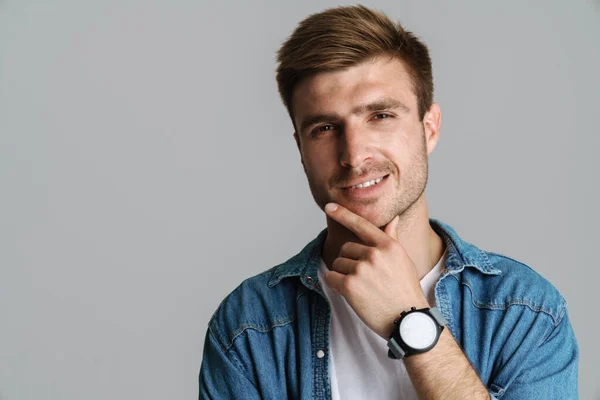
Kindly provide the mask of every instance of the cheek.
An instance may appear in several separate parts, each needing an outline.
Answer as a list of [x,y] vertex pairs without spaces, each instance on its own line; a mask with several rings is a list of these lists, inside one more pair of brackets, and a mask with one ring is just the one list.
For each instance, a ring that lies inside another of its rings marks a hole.
[[395,153],[403,153],[407,155],[419,150],[422,146],[424,138],[423,132],[419,129],[407,129],[396,135],[391,136],[388,144],[389,148],[393,148]]
[[388,159],[394,162],[402,162],[410,152],[410,148],[411,144],[408,142],[404,136],[395,136],[391,137],[381,144],[380,148],[383,155]]
[[390,166],[398,175],[400,177],[405,174],[411,172],[413,166],[415,166],[415,161],[416,157],[421,150],[421,146],[413,140],[408,140],[406,136],[397,136],[388,140],[387,140],[381,148],[383,157],[391,164]]
[[303,157],[306,168],[310,170],[313,175],[324,175],[335,163],[335,153],[327,146],[319,146],[315,145],[315,146],[306,147],[303,152]]

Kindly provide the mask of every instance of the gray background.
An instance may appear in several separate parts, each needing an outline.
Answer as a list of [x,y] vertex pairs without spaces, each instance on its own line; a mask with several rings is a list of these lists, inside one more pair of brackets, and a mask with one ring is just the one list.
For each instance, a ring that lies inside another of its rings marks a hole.
[[[207,322],[223,297],[243,280],[293,256],[325,226],[324,216],[313,203],[292,136],[292,127],[276,93],[274,52],[302,17],[340,3],[330,1],[255,1],[251,2],[153,1],[0,1],[0,400],[42,399],[180,399],[197,397],[197,376]],[[400,20],[431,47],[437,95],[443,114],[441,139],[430,160],[429,202],[431,215],[452,225],[464,238],[485,249],[506,254],[526,262],[556,285],[566,298],[580,348],[580,393],[582,399],[600,399],[597,300],[598,264],[595,252],[600,224],[597,153],[600,143],[597,118],[600,101],[600,4],[589,1],[472,1],[434,2],[389,0],[364,2]]]

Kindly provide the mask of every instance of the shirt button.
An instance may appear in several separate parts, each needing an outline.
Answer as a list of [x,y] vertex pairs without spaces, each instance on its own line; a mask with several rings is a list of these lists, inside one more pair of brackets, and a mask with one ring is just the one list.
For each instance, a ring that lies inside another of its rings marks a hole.
[[322,350],[318,350],[316,354],[317,356],[317,358],[321,359],[325,356],[325,352]]
[[312,277],[308,276],[306,279],[306,281],[310,284],[312,284],[314,280]]

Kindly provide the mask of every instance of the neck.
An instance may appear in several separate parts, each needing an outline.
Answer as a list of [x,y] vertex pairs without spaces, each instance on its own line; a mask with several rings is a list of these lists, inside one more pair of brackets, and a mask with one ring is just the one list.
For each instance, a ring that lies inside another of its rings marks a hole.
[[[439,261],[444,251],[444,245],[442,240],[430,226],[425,195],[424,191],[422,196],[400,216],[398,227],[398,239],[411,259],[415,264],[419,278],[422,279]],[[342,245],[347,242],[354,242],[361,243],[354,233],[350,231],[332,219],[327,218],[327,236],[322,248],[322,257],[328,268],[332,270],[332,263],[338,256]],[[384,226],[379,228],[383,230]]]

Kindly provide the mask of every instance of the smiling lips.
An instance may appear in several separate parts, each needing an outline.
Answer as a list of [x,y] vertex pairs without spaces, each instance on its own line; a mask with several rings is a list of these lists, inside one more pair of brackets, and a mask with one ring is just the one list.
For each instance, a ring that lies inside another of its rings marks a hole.
[[374,198],[378,198],[384,193],[386,184],[389,178],[389,174],[381,177],[374,177],[360,178],[360,181],[349,182],[354,184],[342,188],[342,192],[345,197],[350,200],[361,201],[367,201],[372,202]]
[[380,182],[383,178],[380,178],[366,182],[356,185],[350,187],[352,188],[363,188],[371,186],[376,184]]
[[389,175],[385,175],[380,177],[363,181],[361,183],[357,183],[343,187],[343,189],[360,189],[369,187],[377,184],[387,177]]

